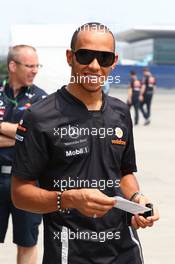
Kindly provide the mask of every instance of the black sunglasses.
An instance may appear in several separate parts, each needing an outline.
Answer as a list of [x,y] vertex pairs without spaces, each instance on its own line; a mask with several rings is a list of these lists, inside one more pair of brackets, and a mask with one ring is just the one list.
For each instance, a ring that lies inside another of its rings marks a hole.
[[106,51],[100,51],[85,49],[80,49],[76,51],[72,51],[75,55],[77,62],[84,65],[88,65],[89,64],[96,58],[98,62],[101,67],[108,67],[112,65],[114,63],[115,59],[115,53]]

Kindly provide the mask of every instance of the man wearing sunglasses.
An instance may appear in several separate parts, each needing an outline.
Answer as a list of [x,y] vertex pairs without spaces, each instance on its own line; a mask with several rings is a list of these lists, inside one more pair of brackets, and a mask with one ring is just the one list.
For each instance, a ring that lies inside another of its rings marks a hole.
[[[114,196],[119,195],[139,203],[146,203],[146,199],[139,191],[139,185],[133,173],[136,169],[131,119],[127,106],[119,100],[102,94],[102,85],[116,64],[117,60],[115,53],[115,40],[111,31],[104,25],[97,23],[87,23],[74,32],[71,42],[71,48],[66,52],[67,61],[71,68],[71,76],[69,84],[48,97],[25,113],[22,126],[24,131],[18,129],[17,134],[22,140],[18,140],[16,144],[16,156],[13,171],[12,197],[16,206],[23,209],[34,212],[44,213],[44,251],[43,264],[67,263],[72,264],[82,263],[93,264],[126,264],[130,263],[139,264],[143,263],[141,249],[135,228],[151,226],[159,218],[157,212],[151,217],[147,218],[137,215],[132,217],[130,225],[128,226],[125,212],[112,207],[116,204]],[[40,189],[34,185],[39,179]]]
[[37,260],[37,255],[36,246],[38,234],[38,226],[41,221],[41,216],[38,214],[34,214],[15,208],[12,202],[10,189],[11,187],[11,172],[14,153],[15,137],[17,127],[19,122],[24,114],[24,110],[30,107],[34,103],[42,99],[46,94],[43,90],[33,84],[33,81],[37,73],[40,66],[38,62],[38,57],[35,48],[25,45],[18,45],[10,48],[7,56],[8,78],[5,79],[0,86],[0,243],[4,242],[8,225],[9,217],[11,214],[13,226],[13,241],[17,246],[17,264],[35,264]]

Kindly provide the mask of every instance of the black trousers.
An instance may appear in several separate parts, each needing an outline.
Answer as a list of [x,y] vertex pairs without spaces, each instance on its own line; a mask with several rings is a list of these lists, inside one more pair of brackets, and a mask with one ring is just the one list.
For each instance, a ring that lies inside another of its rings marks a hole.
[[134,109],[134,124],[137,125],[139,121],[139,111],[140,107],[139,94],[133,94],[132,98],[132,102],[133,103],[129,104],[128,105],[130,109],[132,105]]
[[140,103],[140,109],[142,113],[144,118],[146,119],[150,118],[151,114],[151,105],[152,101],[153,93],[149,93],[145,95],[144,100],[144,101]]

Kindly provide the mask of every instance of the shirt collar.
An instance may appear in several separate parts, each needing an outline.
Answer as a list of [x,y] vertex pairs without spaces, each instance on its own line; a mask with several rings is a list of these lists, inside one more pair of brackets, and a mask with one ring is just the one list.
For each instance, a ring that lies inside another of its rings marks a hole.
[[[10,83],[6,83],[5,88],[4,86],[4,91],[7,97],[12,98],[10,99],[14,99],[13,90],[13,88],[8,84]],[[24,86],[22,87],[21,87],[19,92],[17,96],[15,97],[17,98],[29,91],[30,87],[28,86]]]
[[[89,111],[83,102],[76,97],[72,95],[68,90],[67,92],[66,86],[64,86],[60,89],[62,90],[57,90],[61,92],[61,94],[65,99],[67,101],[71,104],[73,103],[74,104],[89,112]],[[100,111],[103,112],[105,111],[107,103],[107,94],[106,96],[102,90],[102,105]]]

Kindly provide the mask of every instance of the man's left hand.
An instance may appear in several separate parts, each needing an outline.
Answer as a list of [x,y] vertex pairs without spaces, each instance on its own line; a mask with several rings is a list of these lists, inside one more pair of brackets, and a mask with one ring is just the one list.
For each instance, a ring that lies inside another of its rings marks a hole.
[[[136,215],[132,216],[131,223],[134,228],[137,229],[141,227],[142,228],[150,227],[153,226],[154,222],[159,220],[159,214],[157,209],[155,208],[153,208],[153,216],[151,216],[146,218],[140,215]],[[148,198],[142,195],[138,195],[134,201],[135,202],[139,203],[140,204],[145,205],[150,202],[149,201]]]

